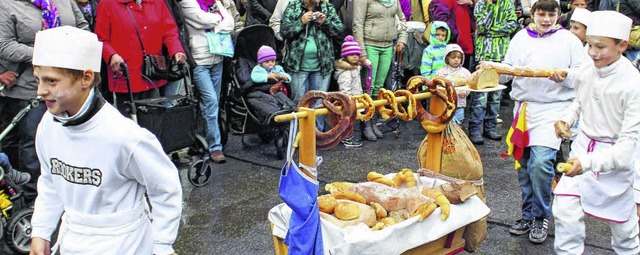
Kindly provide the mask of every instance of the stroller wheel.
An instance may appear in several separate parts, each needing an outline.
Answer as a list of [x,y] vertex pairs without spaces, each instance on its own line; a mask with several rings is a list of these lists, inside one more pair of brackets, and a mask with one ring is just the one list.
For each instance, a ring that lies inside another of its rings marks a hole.
[[288,144],[287,145],[288,135],[288,131],[282,131],[276,133],[274,141],[274,144],[276,148],[277,158],[281,160],[282,159],[284,158]]
[[7,226],[7,232],[5,237],[5,241],[10,249],[20,254],[27,254],[30,252],[31,240],[30,236],[31,236],[32,227],[30,221],[33,214],[34,208],[27,208],[17,212],[16,214],[12,215]]
[[201,159],[196,160],[190,165],[188,173],[188,179],[194,186],[198,187],[206,185],[210,181],[212,174],[212,164],[209,159]]
[[262,142],[267,143],[271,141],[276,135],[277,137],[276,132],[268,132],[264,133],[258,133],[258,135]]

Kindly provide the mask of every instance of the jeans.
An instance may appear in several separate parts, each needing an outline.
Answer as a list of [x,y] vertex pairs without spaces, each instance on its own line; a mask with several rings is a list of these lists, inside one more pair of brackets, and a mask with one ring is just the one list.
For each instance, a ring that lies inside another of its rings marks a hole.
[[557,150],[548,147],[540,146],[531,146],[526,148],[523,155],[519,162],[522,166],[518,171],[518,179],[522,193],[522,219],[531,220],[535,217],[543,218],[547,218],[551,215],[552,181],[555,174],[554,167]]
[[372,73],[371,96],[375,99],[378,95],[378,91],[383,87],[389,71],[393,57],[393,46],[385,47],[365,46],[367,57],[372,63]]
[[484,125],[484,132],[495,131],[497,123],[497,116],[499,112],[501,95],[501,91],[496,91],[494,92],[472,92],[469,103],[470,107],[469,130],[469,135],[479,137],[481,133],[481,126]]
[[[161,92],[161,95],[166,97],[170,96],[179,95],[183,95],[187,92],[185,92],[184,83],[184,79],[180,79],[175,81],[169,82],[165,85],[160,88]],[[172,107],[176,105],[178,101],[174,100],[173,100],[169,102],[165,102],[165,106],[168,107]]]
[[[29,173],[32,177],[29,183],[25,184],[25,195],[35,197],[36,186],[37,180],[40,175],[40,166],[35,147],[35,136],[37,127],[46,109],[45,103],[41,103],[36,107],[32,108],[16,125],[7,135],[2,141],[2,152],[6,153],[13,167],[23,172]],[[4,97],[0,98],[0,122],[3,130],[9,125],[18,112],[30,104],[30,100],[26,100]]]
[[219,101],[221,90],[223,62],[211,65],[197,65],[194,70],[194,84],[200,95],[199,102],[201,112],[207,126],[206,133],[206,137],[209,152],[212,152],[216,150],[222,150],[221,137],[218,120]]
[[[328,91],[331,74],[323,76],[320,71],[306,72],[308,71],[300,71],[291,74],[292,78],[290,85],[294,103],[297,105],[299,101],[305,93],[311,90]],[[324,128],[324,116],[316,116],[316,128],[322,132]],[[311,107],[315,107],[322,102],[318,99],[316,102],[312,103]]]
[[464,107],[458,107],[454,113],[454,115],[452,119],[453,122],[459,126],[461,126],[464,119]]

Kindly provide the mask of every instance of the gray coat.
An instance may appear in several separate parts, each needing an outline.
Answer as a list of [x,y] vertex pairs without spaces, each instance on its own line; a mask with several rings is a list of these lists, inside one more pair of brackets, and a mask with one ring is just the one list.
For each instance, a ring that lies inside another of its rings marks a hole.
[[[41,10],[33,5],[29,0],[1,0],[0,5],[0,44],[0,62],[6,65],[6,69],[20,73],[15,85],[9,89],[3,91],[2,96],[27,100],[36,96],[37,86],[36,82],[33,76],[32,59],[33,46],[36,32],[42,30],[42,23]],[[77,27],[85,30],[89,30],[89,26],[87,22],[84,18],[82,12],[76,4],[74,0],[53,0],[59,14],[61,25],[68,25]]]

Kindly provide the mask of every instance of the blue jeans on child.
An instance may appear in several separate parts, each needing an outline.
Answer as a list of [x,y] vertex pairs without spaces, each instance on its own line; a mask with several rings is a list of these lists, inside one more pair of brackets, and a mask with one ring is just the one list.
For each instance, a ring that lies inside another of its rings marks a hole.
[[[305,93],[311,90],[328,91],[331,74],[323,76],[320,71],[306,72],[308,71],[301,71],[292,73],[291,72],[292,80],[290,83],[293,102],[297,105],[299,101]],[[324,116],[316,116],[316,128],[322,132],[324,128]],[[320,99],[311,105],[312,108],[321,103]]]
[[519,161],[522,167],[518,171],[518,179],[522,193],[522,219],[527,220],[532,220],[535,218],[548,218],[551,214],[551,207],[552,193],[551,189],[554,176],[554,166],[557,150],[548,147],[540,146],[531,146],[525,148],[523,156]]
[[483,125],[484,127],[484,132],[495,131],[497,123],[497,116],[499,112],[501,95],[501,91],[496,91],[494,92],[472,92],[469,105],[470,107],[470,114],[468,130],[471,137],[478,137],[482,135],[481,131]]
[[208,145],[208,151],[212,152],[216,150],[222,150],[221,137],[218,120],[219,102],[221,90],[222,74],[223,62],[211,65],[197,65],[194,70],[194,84],[200,95],[199,102],[202,115],[207,125],[206,134],[206,138]]
[[453,122],[459,126],[461,126],[464,119],[464,107],[458,107],[454,113],[454,115],[452,119]]

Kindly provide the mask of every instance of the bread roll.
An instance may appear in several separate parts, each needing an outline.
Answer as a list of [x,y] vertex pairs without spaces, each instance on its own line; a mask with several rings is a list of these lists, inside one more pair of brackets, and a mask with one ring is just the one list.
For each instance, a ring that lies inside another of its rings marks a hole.
[[348,200],[340,200],[339,198],[338,203],[348,203],[353,204],[358,206],[360,211],[360,215],[358,218],[351,220],[343,220],[339,219],[333,214],[328,214],[320,211],[320,217],[332,223],[341,228],[349,226],[353,226],[358,224],[363,223],[369,227],[373,227],[376,223],[376,215],[374,210],[371,206],[364,204],[359,203]]
[[360,215],[360,208],[357,204],[344,202],[340,202],[335,206],[334,213],[335,217],[341,220],[352,220],[358,218]]
[[336,200],[333,196],[329,195],[325,195],[318,197],[318,202],[319,210],[326,213],[330,214],[334,212],[334,209],[337,204]]
[[372,171],[367,174],[367,180],[370,181],[379,183],[392,187],[394,187],[394,182],[390,179],[379,173],[375,172]]
[[376,215],[378,219],[387,217],[387,212],[380,204],[375,202],[371,202],[370,204],[373,209],[375,210],[376,214]]

